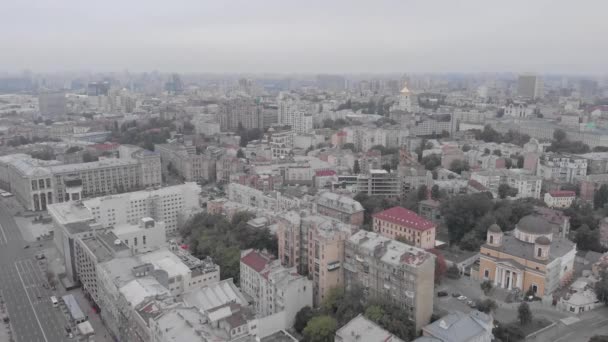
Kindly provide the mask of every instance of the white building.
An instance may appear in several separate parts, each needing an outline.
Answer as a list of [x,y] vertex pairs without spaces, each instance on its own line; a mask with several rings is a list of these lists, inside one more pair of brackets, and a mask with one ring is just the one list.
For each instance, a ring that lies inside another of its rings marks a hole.
[[307,277],[298,274],[296,267],[287,268],[281,265],[280,261],[265,253],[253,250],[241,251],[240,270],[240,287],[244,294],[250,296],[253,300],[256,312],[259,317],[265,317],[283,312],[285,323],[285,329],[291,327],[294,323],[297,312],[306,306],[313,306],[313,283]]
[[509,117],[522,118],[526,118],[532,115],[534,111],[533,107],[525,103],[511,103],[505,107],[504,110],[504,115]]
[[291,99],[286,99],[280,94],[278,101],[278,123],[282,125],[287,125],[291,126],[292,130],[297,133],[307,133],[313,129],[313,125],[312,106],[309,104],[299,100]]
[[136,225],[128,223],[115,225],[112,231],[122,242],[129,247],[134,254],[143,253],[155,250],[167,244],[166,238],[165,223],[163,222],[156,222],[153,218],[145,217],[140,220],[139,224]]
[[158,221],[163,221],[166,226],[167,233],[172,234],[176,232],[181,221],[180,216],[190,212],[194,209],[200,208],[199,197],[201,189],[196,183],[191,182],[183,184],[152,190],[145,190],[103,197],[99,197],[83,201],[83,205],[90,211],[94,219],[105,227],[110,227],[125,223],[136,224],[144,217],[150,217]]
[[160,185],[160,178],[155,175],[160,173],[160,163],[157,163],[159,155],[136,154],[122,159],[107,158],[94,162],[74,164],[62,164],[57,161],[43,161],[24,154],[14,154],[0,157],[0,187],[13,193],[26,209],[35,211],[46,210],[48,204],[64,202],[125,191],[135,190],[147,187]]
[[399,110],[403,111],[410,112],[412,111],[411,94],[407,86],[404,86],[400,93],[398,97],[397,103],[393,106],[392,110]]
[[544,194],[544,201],[548,207],[553,208],[569,208],[573,202],[576,197],[576,193],[573,191],[550,191]]
[[554,154],[546,154],[538,160],[537,175],[545,179],[551,179],[559,182],[576,183],[576,180],[586,176],[588,163],[587,159],[579,157],[569,156]]
[[513,188],[517,189],[517,194],[514,198],[521,198],[530,197],[540,199],[541,188],[542,184],[542,178],[540,177],[527,174],[518,169],[496,169],[494,170],[489,170],[474,172],[471,175],[471,180],[475,180],[494,194],[494,198],[498,196],[498,189],[501,184],[506,184]]

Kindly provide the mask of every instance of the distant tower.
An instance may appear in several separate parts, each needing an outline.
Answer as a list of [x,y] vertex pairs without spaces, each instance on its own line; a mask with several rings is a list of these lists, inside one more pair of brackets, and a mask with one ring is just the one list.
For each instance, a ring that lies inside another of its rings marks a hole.
[[502,245],[502,240],[504,235],[500,227],[496,224],[492,224],[488,229],[487,234],[487,243],[492,246],[498,247]]
[[518,76],[517,91],[518,96],[525,98],[532,99],[536,99],[543,98],[544,92],[543,81],[541,77],[537,75],[531,74],[523,74]]
[[412,108],[411,101],[411,94],[409,90],[405,84],[404,86],[400,92],[396,109],[404,111],[411,112]]

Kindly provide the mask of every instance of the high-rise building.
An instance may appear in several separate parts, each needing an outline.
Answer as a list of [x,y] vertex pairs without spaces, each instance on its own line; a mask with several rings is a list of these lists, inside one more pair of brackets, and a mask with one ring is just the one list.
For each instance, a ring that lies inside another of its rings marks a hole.
[[238,97],[229,99],[221,103],[218,116],[221,130],[225,132],[228,131],[236,131],[241,127],[246,129],[259,128],[263,128],[263,117],[261,114],[261,109],[254,99],[245,97]]
[[372,297],[388,298],[393,302],[405,309],[410,314],[407,318],[414,322],[417,331],[429,323],[433,310],[435,259],[434,255],[421,249],[383,236],[375,233],[361,230],[351,236],[346,240],[343,264],[345,288],[362,287],[365,293]]
[[540,76],[532,74],[524,74],[518,76],[517,93],[518,95],[525,98],[534,99],[543,98],[544,93],[543,82],[542,78]]
[[40,115],[44,118],[52,118],[50,119],[61,117],[67,115],[67,104],[66,97],[64,92],[43,92],[39,94],[39,107]]
[[284,98],[283,95],[279,95],[278,104],[278,124],[290,126],[295,133],[307,133],[313,129],[312,105],[296,99],[288,98]]

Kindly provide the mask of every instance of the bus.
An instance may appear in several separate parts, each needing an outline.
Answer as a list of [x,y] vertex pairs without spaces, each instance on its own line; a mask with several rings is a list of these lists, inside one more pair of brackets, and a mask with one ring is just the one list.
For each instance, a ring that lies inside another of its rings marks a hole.
[[59,305],[57,298],[55,296],[51,296],[50,298],[53,305],[53,307],[58,307],[58,303]]

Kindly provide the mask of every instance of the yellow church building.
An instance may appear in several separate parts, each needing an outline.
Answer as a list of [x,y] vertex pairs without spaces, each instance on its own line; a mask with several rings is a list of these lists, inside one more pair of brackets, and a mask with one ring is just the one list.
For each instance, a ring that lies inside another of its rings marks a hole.
[[531,289],[538,297],[549,296],[562,285],[570,281],[573,273],[576,250],[576,245],[571,241],[554,233],[554,225],[541,216],[537,215],[528,215],[521,219],[512,232],[503,232],[499,226],[494,224],[488,228],[486,243],[480,248],[480,261],[479,276],[480,280],[491,280],[495,287],[509,290],[518,289],[525,292]]

